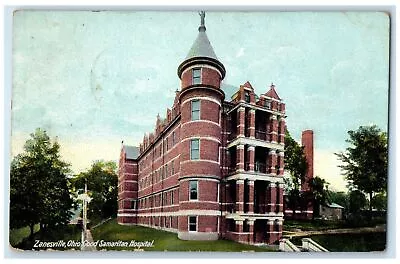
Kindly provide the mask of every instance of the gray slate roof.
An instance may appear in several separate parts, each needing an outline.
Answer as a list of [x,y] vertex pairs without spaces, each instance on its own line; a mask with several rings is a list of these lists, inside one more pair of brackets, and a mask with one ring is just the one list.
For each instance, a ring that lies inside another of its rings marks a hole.
[[238,88],[240,87],[236,86],[222,82],[221,85],[221,89],[224,91],[225,95],[225,101],[231,101],[231,97],[240,89]]
[[212,58],[216,60],[218,60],[218,59],[213,49],[205,31],[199,29],[199,33],[197,37],[185,59],[186,60],[197,57],[205,57]]
[[131,146],[125,145],[123,147],[126,154],[126,158],[129,159],[137,159],[139,155],[139,148],[135,146]]

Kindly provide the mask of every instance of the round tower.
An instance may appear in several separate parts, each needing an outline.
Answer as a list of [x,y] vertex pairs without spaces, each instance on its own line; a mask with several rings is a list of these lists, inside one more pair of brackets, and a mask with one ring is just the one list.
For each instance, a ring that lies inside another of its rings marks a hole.
[[179,65],[177,73],[181,81],[181,89],[179,98],[181,110],[181,154],[180,158],[181,168],[179,180],[180,190],[179,196],[180,208],[178,227],[178,238],[186,240],[218,240],[219,220],[219,186],[221,175],[220,163],[221,141],[221,111],[224,93],[220,88],[221,82],[225,76],[225,66],[218,60],[206,34],[206,28],[204,23],[205,13],[200,11],[201,24],[198,29],[199,33],[188,54],[184,61]]

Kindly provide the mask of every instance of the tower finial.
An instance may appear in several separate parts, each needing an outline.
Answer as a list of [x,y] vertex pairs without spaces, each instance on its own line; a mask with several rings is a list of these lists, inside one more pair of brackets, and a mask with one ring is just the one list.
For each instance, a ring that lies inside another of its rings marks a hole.
[[199,27],[199,31],[206,31],[205,22],[205,11],[201,11],[200,10],[199,15],[201,19],[201,23]]

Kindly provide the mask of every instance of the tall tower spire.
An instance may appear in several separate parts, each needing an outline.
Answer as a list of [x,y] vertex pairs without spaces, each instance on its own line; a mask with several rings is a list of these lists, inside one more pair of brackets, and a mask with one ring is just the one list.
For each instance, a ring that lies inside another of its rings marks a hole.
[[184,61],[179,65],[178,70],[178,74],[179,78],[181,78],[183,71],[192,65],[197,64],[207,64],[216,68],[217,68],[220,73],[222,80],[225,76],[225,68],[223,64],[219,61],[209,40],[206,33],[205,20],[205,11],[199,11],[200,21],[200,25],[198,29],[199,32],[197,37],[187,55]]

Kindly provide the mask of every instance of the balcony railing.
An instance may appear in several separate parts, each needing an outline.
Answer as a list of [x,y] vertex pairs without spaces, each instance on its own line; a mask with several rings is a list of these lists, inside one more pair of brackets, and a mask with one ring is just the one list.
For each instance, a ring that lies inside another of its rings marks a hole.
[[255,133],[255,138],[258,139],[263,140],[267,140],[266,133],[265,131],[256,130]]
[[265,173],[267,172],[266,169],[266,167],[267,169],[266,164],[262,163],[257,163],[257,161],[254,165],[254,171],[257,172],[261,173]]
[[[267,167],[265,163],[261,163],[258,162],[254,163],[254,171],[258,173],[267,173]],[[233,166],[228,168],[228,173],[236,172],[237,168],[237,166]],[[250,162],[246,162],[245,165],[244,169],[245,171],[249,171],[250,169]]]
[[[261,140],[265,141],[269,141],[269,135],[265,132],[267,131],[257,130],[255,132],[255,138]],[[228,140],[231,141],[237,138],[237,133],[233,132],[231,132],[228,137]],[[250,134],[249,130],[246,130],[245,132],[245,136],[248,137],[250,136]]]

